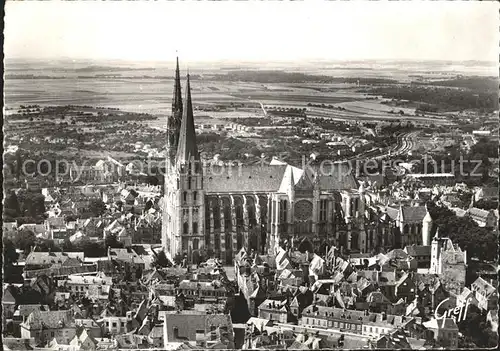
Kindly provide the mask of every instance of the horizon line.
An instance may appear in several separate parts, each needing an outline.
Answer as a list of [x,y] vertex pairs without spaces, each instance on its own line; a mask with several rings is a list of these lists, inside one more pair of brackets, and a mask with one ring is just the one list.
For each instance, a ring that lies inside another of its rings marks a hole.
[[[222,58],[206,59],[197,59],[193,60],[189,59],[183,60],[181,55],[178,60],[181,61],[196,63],[232,63],[248,62],[255,63],[280,63],[284,62],[289,63],[298,63],[317,62],[322,61],[335,63],[336,62],[371,62],[375,61],[396,62],[434,62],[445,63],[449,62],[454,63],[471,63],[469,62],[485,63],[497,65],[499,62],[492,60],[481,60],[473,59],[461,60],[439,59],[432,58],[424,59],[400,58],[347,58],[343,59],[327,58],[318,58],[282,59],[278,58],[274,59],[261,59],[249,58],[227,59]],[[25,61],[45,61],[49,60],[58,61],[105,61],[142,62],[163,62],[168,63],[176,61],[176,57],[169,59],[137,59],[115,58],[99,58],[83,57],[75,58],[64,56],[39,58],[37,57],[8,57],[4,56],[4,61],[24,60]]]

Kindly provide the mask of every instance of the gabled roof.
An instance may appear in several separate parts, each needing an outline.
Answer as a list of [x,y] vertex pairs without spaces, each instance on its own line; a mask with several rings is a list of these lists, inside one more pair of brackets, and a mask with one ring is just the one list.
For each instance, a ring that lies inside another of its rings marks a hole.
[[3,350],[7,351],[12,350],[10,351],[15,351],[34,350],[34,348],[30,343],[31,339],[24,339],[9,337],[2,337]]
[[406,223],[417,223],[415,222],[421,223],[426,215],[427,213],[427,209],[423,206],[404,206],[403,208],[402,206],[403,217],[403,221]]
[[109,251],[111,259],[116,260],[117,260],[139,264],[144,264],[144,260],[132,249],[126,249],[110,248]]
[[366,298],[366,301],[371,304],[388,304],[392,303],[390,301],[382,292],[378,291],[373,291],[368,294]]
[[72,257],[73,258],[80,258],[80,261],[83,257],[83,253],[69,253],[71,254],[60,252],[31,252],[26,259],[25,264],[28,265],[44,265],[61,264],[68,260]]
[[318,184],[321,189],[330,189],[339,190],[354,189],[358,189],[358,185],[356,180],[348,163],[326,163],[326,165],[322,165],[317,167],[313,167],[319,177]]
[[33,311],[22,325],[28,329],[33,330],[39,330],[43,328],[56,329],[60,329],[66,327],[70,327],[74,326],[74,321],[72,318],[72,310],[59,310],[57,311]]
[[405,281],[409,279],[409,273],[404,273],[396,282],[395,284],[397,287],[404,283]]
[[19,305],[16,310],[14,314],[16,316],[28,317],[32,312],[39,311],[48,311],[49,309],[50,308],[46,305],[34,304],[29,304],[25,305]]
[[258,308],[261,309],[270,309],[282,311],[286,311],[286,306],[285,308],[286,300],[282,301],[281,301],[266,299],[265,301],[260,304]]
[[399,260],[404,260],[408,258],[408,255],[404,250],[400,249],[394,249],[389,252],[385,255],[390,258],[388,259]]
[[473,207],[473,208],[468,209],[467,213],[472,217],[475,219],[486,220],[488,216],[490,213],[490,211],[485,210]]
[[398,216],[399,210],[397,208],[393,208],[388,206],[385,210],[387,214],[390,218],[390,219],[395,220]]
[[272,166],[250,165],[244,165],[240,167],[232,167],[231,170],[227,167],[223,167],[215,166],[205,169],[204,184],[207,193],[238,193],[245,192],[249,193],[260,192],[277,192],[280,187],[287,166]]
[[408,255],[413,257],[424,256],[431,256],[431,246],[416,245],[412,245],[410,246],[406,246],[404,250]]
[[483,295],[488,297],[489,296],[496,291],[496,288],[490,284],[490,283],[483,279],[484,278],[478,277],[472,284],[472,286],[473,290],[480,291]]

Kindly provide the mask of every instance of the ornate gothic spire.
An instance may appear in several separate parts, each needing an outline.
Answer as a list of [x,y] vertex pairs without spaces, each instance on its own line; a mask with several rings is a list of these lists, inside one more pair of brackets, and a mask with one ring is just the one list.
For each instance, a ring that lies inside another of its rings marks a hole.
[[183,106],[182,105],[182,98],[179,67],[179,61],[177,57],[174,85],[174,89],[171,110],[171,116],[168,117],[167,126],[167,135],[168,133],[167,147],[169,155],[169,159],[172,163],[176,154],[179,138],[179,132],[181,123]]
[[183,108],[182,103],[182,97],[180,77],[179,62],[178,58],[177,56],[176,66],[174,86],[173,98],[172,101],[172,114],[178,122],[179,126],[181,121]]

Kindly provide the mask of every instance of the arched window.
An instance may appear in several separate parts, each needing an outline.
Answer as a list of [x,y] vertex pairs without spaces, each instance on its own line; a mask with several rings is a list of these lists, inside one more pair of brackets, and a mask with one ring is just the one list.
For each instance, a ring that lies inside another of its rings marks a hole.
[[188,189],[191,189],[191,176],[188,176],[187,181],[188,185]]
[[185,190],[183,193],[183,202],[187,202],[187,193]]
[[193,228],[193,232],[194,234],[198,233],[198,224],[197,222],[193,222],[192,226]]
[[187,222],[184,222],[183,227],[183,234],[187,234],[189,230],[189,226]]
[[197,201],[197,193],[195,190],[193,193],[193,201]]

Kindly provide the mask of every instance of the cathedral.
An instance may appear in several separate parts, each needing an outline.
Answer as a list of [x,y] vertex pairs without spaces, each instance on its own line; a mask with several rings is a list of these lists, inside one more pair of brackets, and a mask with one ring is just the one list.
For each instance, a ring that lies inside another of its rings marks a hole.
[[286,164],[246,165],[214,165],[201,160],[197,146],[189,74],[186,82],[184,100],[182,97],[179,64],[177,59],[172,107],[172,112],[167,121],[167,151],[162,226],[162,247],[172,257],[185,254],[189,262],[198,262],[201,258],[216,257],[224,264],[232,264],[233,258],[241,248],[261,254],[275,254],[279,247],[322,253],[332,246],[348,252],[368,252],[378,247],[392,248],[396,245],[418,243],[417,236],[396,244],[393,233],[399,228],[387,219],[387,214],[375,211],[374,197],[364,185],[359,183],[347,165],[332,162],[321,166],[308,165],[302,169]]

